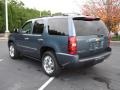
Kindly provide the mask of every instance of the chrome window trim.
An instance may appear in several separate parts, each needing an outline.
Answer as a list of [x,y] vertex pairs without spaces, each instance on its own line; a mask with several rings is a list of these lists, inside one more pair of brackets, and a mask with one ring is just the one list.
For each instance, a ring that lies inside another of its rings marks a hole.
[[43,36],[40,34],[23,34],[21,35],[32,36]]

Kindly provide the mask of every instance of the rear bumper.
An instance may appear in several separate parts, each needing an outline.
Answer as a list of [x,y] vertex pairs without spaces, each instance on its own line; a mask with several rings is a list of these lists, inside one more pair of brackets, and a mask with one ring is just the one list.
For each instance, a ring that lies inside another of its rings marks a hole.
[[78,55],[73,55],[62,53],[57,53],[56,56],[57,54],[57,58],[58,60],[60,65],[64,67],[77,67],[84,66],[86,64],[93,63],[94,65],[103,61],[105,61],[103,60],[107,58],[111,55],[111,51],[108,51],[97,55],[85,58],[81,58],[80,60]]
[[107,58],[111,53],[112,52],[105,52],[107,53],[103,53],[95,56],[82,59],[81,59],[77,62],[81,62],[79,63],[84,62],[94,60],[96,61]]

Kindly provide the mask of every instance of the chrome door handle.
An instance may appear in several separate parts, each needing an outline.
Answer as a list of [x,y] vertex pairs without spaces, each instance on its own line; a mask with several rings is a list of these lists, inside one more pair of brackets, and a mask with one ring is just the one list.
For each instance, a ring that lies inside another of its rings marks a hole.
[[24,38],[25,40],[29,40],[29,38]]
[[36,39],[39,41],[43,41],[43,39]]

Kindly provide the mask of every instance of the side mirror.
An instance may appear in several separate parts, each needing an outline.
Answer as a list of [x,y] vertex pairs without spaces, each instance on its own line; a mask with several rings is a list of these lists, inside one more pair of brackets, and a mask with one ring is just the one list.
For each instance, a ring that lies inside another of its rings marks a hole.
[[18,29],[14,29],[14,33],[18,33],[20,31]]

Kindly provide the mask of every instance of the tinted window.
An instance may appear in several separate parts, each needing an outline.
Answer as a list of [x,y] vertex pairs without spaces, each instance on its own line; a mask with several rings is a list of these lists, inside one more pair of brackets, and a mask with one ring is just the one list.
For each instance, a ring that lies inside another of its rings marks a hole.
[[48,22],[48,33],[51,35],[59,35],[64,36],[68,35],[68,19],[66,18],[59,18],[55,19],[56,18],[52,19],[49,19]]
[[42,22],[38,21],[37,20],[34,24],[33,30],[33,34],[42,34],[44,29],[44,24]]
[[76,35],[79,36],[93,35],[96,35],[94,34],[99,35],[108,35],[108,30],[104,23],[100,20],[91,20],[93,21],[89,20],[74,20],[74,24],[76,32]]
[[21,32],[25,34],[30,34],[32,30],[32,22],[30,22],[26,23],[22,28],[22,31]]

